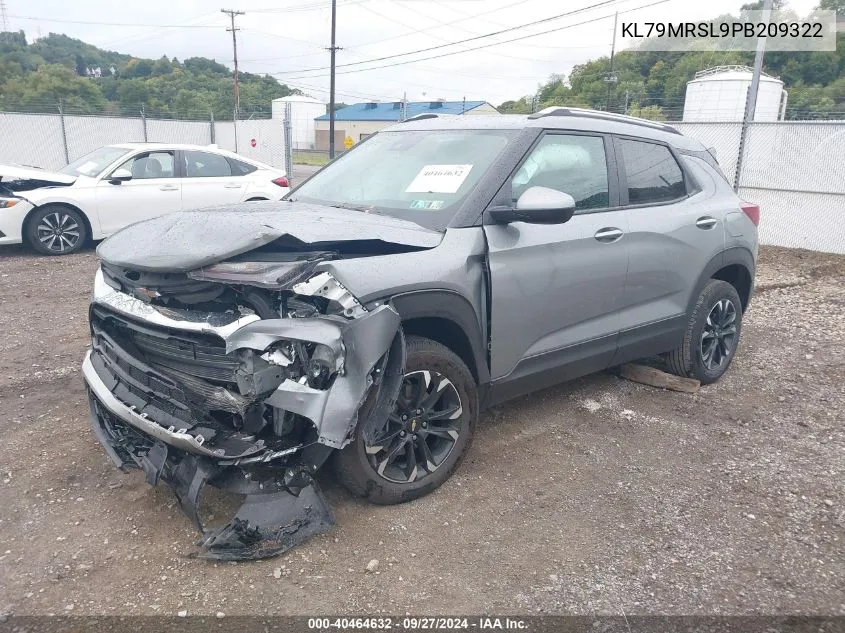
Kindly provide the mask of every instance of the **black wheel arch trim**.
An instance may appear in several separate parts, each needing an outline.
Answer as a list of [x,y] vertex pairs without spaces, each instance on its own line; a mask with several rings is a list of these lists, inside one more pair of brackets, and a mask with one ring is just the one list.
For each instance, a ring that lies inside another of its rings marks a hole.
[[[486,350],[486,338],[479,323],[478,316],[470,301],[459,293],[451,290],[427,289],[407,292],[368,302],[368,305],[389,303],[397,310],[403,322],[426,318],[441,319],[451,322],[461,330],[467,340],[472,363],[467,363],[481,389],[490,383],[490,376]],[[455,353],[461,356],[458,350],[452,349]]]
[[713,257],[704,269],[688,301],[687,314],[691,314],[700,295],[706,285],[718,271],[729,266],[736,265],[742,266],[750,275],[751,283],[748,298],[745,304],[745,311],[753,298],[756,265],[754,256],[750,250],[744,247],[732,247]]

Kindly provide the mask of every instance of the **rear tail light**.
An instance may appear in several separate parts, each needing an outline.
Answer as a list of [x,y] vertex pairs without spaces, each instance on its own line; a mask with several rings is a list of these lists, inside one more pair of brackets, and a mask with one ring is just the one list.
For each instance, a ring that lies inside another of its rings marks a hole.
[[289,188],[290,186],[289,180],[286,176],[282,176],[272,180],[273,184],[277,185],[281,187]]
[[740,206],[742,210],[752,222],[755,226],[759,226],[760,216],[760,207],[757,205],[743,202]]

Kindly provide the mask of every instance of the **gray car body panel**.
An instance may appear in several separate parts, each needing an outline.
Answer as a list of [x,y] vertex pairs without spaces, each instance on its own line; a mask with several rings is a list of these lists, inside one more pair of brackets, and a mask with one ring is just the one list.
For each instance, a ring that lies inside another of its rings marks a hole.
[[443,235],[411,222],[391,217],[304,203],[263,201],[217,207],[196,211],[176,212],[129,226],[102,242],[97,250],[99,256],[113,265],[148,272],[186,272],[210,265],[263,246],[286,235],[306,244],[334,243],[372,240],[418,248],[432,248],[440,243]]

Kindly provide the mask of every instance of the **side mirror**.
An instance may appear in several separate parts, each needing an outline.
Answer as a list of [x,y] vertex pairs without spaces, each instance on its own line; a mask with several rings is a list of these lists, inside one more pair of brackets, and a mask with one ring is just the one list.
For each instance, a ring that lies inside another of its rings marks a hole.
[[132,173],[127,169],[123,168],[119,168],[114,171],[110,176],[108,180],[112,184],[120,184],[123,182],[131,180],[133,177]]
[[489,209],[489,213],[494,222],[506,224],[517,221],[521,221],[529,223],[556,224],[561,224],[569,221],[575,213],[576,203],[573,197],[566,193],[546,187],[535,186],[529,188],[520,196],[515,207],[496,207]]

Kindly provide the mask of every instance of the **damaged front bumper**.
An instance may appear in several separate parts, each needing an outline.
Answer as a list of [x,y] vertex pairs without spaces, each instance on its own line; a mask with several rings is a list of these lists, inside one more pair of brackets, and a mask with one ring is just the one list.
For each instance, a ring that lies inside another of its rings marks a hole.
[[[398,391],[404,368],[404,346],[398,313],[387,304],[370,311],[359,308],[341,315],[262,319],[254,314],[207,313],[154,306],[109,285],[98,270],[91,310],[92,348],[83,361],[83,374],[89,393],[92,429],[112,461],[121,469],[140,468],[149,484],[166,483],[174,492],[183,510],[202,534],[199,557],[233,560],[277,555],[309,537],[326,531],[335,521],[312,476],[334,450],[342,448],[352,440],[360,415],[368,419],[386,419]],[[200,511],[202,492],[207,485],[247,496],[230,523],[210,531],[204,527]],[[304,376],[294,381],[287,373],[291,347],[314,354],[310,364],[327,374],[324,383],[312,387]]]

